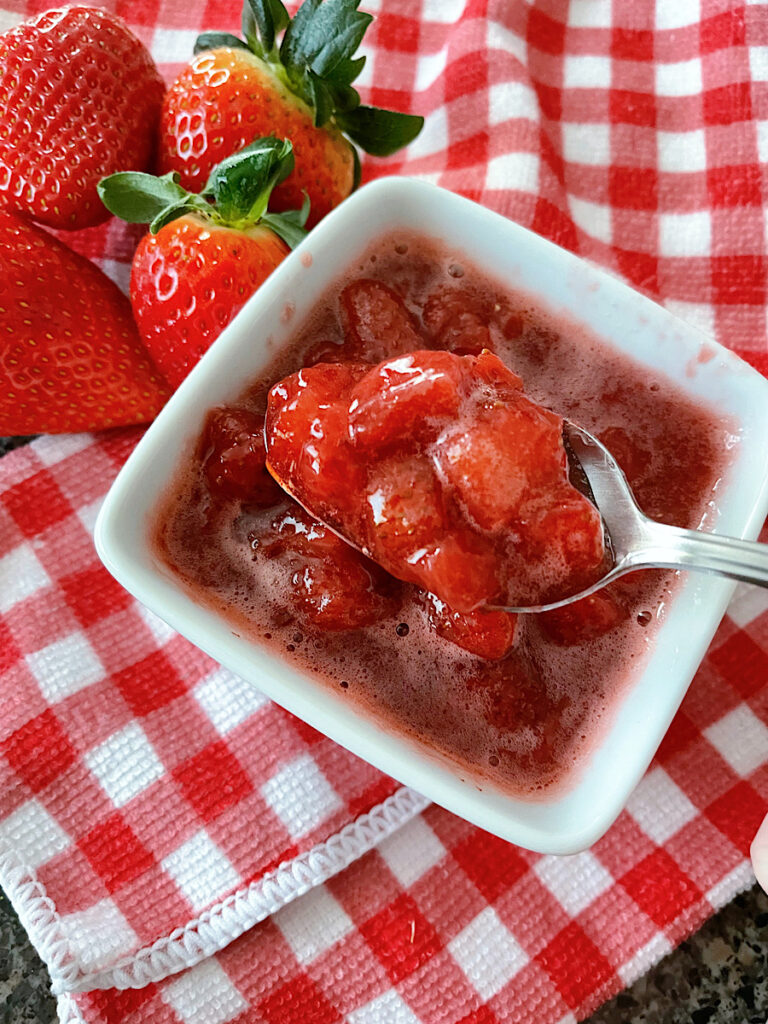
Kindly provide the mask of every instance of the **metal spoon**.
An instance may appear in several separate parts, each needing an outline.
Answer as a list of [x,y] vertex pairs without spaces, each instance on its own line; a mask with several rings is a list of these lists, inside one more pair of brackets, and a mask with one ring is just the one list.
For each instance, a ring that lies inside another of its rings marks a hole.
[[645,516],[638,507],[626,478],[613,457],[600,441],[584,429],[566,419],[563,429],[563,437],[570,464],[572,482],[591,499],[601,513],[612,563],[604,576],[591,586],[556,602],[535,606],[506,608],[513,612],[538,612],[558,608],[590,595],[617,578],[633,570],[656,567],[700,571],[768,587],[768,545],[661,524]]

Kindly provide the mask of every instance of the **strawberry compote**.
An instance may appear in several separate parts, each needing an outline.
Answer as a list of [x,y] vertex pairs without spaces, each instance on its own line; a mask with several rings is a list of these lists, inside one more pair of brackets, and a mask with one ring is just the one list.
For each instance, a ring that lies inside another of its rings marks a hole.
[[[420,538],[427,544],[445,527],[445,502],[454,502],[481,539],[516,520],[522,499],[505,464],[503,423],[521,390],[543,409],[531,450],[548,451],[548,433],[566,416],[598,435],[618,459],[647,515],[678,526],[699,527],[714,515],[713,491],[727,467],[733,440],[726,423],[690,401],[673,383],[610,349],[599,339],[477,272],[457,255],[426,240],[400,233],[380,240],[329,291],[278,358],[225,409],[211,410],[202,436],[157,510],[154,533],[158,554],[202,602],[224,614],[236,629],[290,660],[388,727],[426,743],[482,786],[487,782],[517,796],[535,798],[568,786],[616,699],[638,674],[678,581],[673,573],[657,570],[631,574],[583,601],[556,611],[520,617],[488,609],[471,592],[471,572],[461,574],[462,586],[452,591],[417,573],[404,582],[385,571]],[[366,494],[376,519],[374,563],[349,546],[279,489],[266,470],[262,430],[270,388],[305,367],[313,383],[295,427],[307,458],[322,450],[314,483],[323,495]],[[476,415],[472,431],[451,430],[451,388],[418,398],[419,382],[381,403],[382,362],[409,372],[417,367],[493,375],[491,412]],[[590,571],[599,553],[574,515],[542,532],[555,547],[572,542],[586,552]],[[336,426],[355,441],[356,459],[341,447],[322,449],[331,406],[344,414]],[[438,453],[429,432],[438,420],[444,444]]]
[[377,364],[339,363],[305,367],[270,390],[265,429],[268,468],[296,500],[398,578],[430,592],[460,613],[472,612],[483,606],[531,606],[554,602],[587,588],[605,573],[607,560],[600,515],[594,505],[570,483],[562,418],[524,396],[521,379],[486,348],[477,356],[421,349]]

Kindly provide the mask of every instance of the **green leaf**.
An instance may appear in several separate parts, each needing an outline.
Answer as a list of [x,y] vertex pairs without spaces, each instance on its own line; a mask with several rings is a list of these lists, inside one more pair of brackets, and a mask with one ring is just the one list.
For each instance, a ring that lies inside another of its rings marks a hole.
[[193,52],[196,55],[201,52],[225,47],[249,49],[248,44],[238,37],[228,33],[207,32],[198,36],[195,42]]
[[354,109],[360,105],[360,97],[356,90],[351,86],[338,86],[323,79],[324,84],[332,99],[334,113],[344,113]]
[[353,179],[352,192],[356,191],[360,185],[362,174],[361,164],[359,154],[356,147],[352,144],[351,148],[353,153]]
[[305,192],[305,197],[300,211],[294,210],[281,213],[267,213],[262,217],[261,222],[272,230],[293,250],[308,234],[304,226],[308,217],[310,206],[309,198]]
[[324,4],[320,7],[312,21],[312,32],[306,46],[308,61],[313,71],[322,77],[332,77],[339,65],[346,67],[357,50],[368,27],[372,20],[372,16],[356,10],[359,0],[327,0]]
[[366,56],[360,56],[359,58],[342,60],[336,64],[334,68],[323,76],[328,83],[332,83],[340,87],[348,87],[360,74],[366,62]]
[[259,138],[242,150],[224,160],[213,169],[202,195],[213,199],[218,216],[226,223],[255,223],[266,211],[271,191],[275,185],[284,180],[293,169],[294,161],[292,143],[273,137]]
[[324,125],[330,118],[334,112],[334,101],[331,91],[322,79],[309,70],[306,77],[306,85],[309,104],[315,111],[314,124],[317,128]]
[[424,121],[424,117],[359,105],[356,109],[337,114],[336,121],[340,128],[367,153],[377,156],[388,156],[410,143],[421,131]]
[[274,49],[276,35],[289,25],[290,17],[281,0],[245,0],[245,6],[249,8],[259,35],[265,53],[269,54]]
[[167,209],[187,200],[190,194],[178,184],[179,175],[175,171],[159,177],[139,172],[128,171],[116,173],[102,179],[97,186],[98,195],[108,210],[121,219],[130,223],[151,223]]
[[302,51],[300,42],[322,1],[323,0],[305,0],[289,24],[287,28],[280,47],[280,58],[283,65],[290,73],[295,70],[301,73],[305,62],[300,57]]
[[249,49],[260,58],[264,58],[264,52],[259,39],[258,32],[258,27],[252,10],[249,3],[245,0],[243,4],[241,15],[241,30]]
[[206,202],[195,195],[189,193],[186,197],[160,211],[153,219],[149,225],[150,234],[156,234],[163,227],[174,220],[188,213],[208,213],[210,207]]
[[349,74],[351,59],[359,46],[373,16],[357,11],[360,0],[306,0],[286,31],[280,53],[283,64],[288,68],[297,70],[309,68],[317,75],[324,78],[331,78],[337,73],[341,74],[342,84],[348,84],[352,79],[344,81],[344,76]]

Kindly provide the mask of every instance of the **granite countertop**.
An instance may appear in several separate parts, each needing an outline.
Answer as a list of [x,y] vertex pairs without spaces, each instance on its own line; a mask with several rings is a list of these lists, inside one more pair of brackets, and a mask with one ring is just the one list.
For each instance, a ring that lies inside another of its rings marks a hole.
[[[589,1020],[589,1024],[765,1024],[768,1020],[768,896],[755,886],[717,913],[704,927],[631,987],[603,1006]],[[0,892],[0,1021],[4,1024],[47,1024],[56,1020],[55,999],[50,995],[47,971],[38,958],[6,897]],[[27,442],[28,438],[0,439],[0,455]]]

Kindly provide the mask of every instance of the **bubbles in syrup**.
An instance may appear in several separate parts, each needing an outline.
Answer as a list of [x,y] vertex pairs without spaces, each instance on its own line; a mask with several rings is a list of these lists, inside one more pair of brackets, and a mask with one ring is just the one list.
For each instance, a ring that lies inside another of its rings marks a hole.
[[639,625],[643,627],[647,627],[651,622],[653,617],[650,611],[645,610],[638,613],[637,617],[637,621]]
[[457,263],[451,263],[448,268],[448,274],[452,277],[458,279],[463,277],[465,272],[463,266]]
[[400,637],[405,637],[409,635],[410,629],[409,624],[402,622],[397,625],[395,632]]

